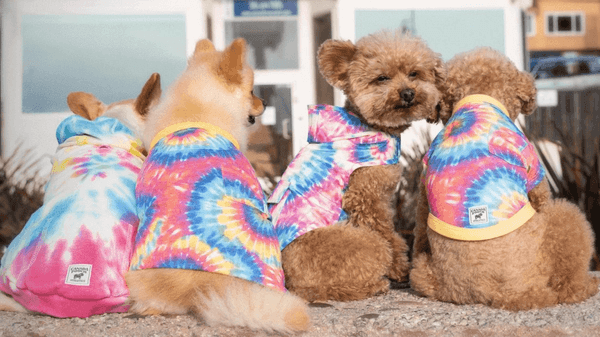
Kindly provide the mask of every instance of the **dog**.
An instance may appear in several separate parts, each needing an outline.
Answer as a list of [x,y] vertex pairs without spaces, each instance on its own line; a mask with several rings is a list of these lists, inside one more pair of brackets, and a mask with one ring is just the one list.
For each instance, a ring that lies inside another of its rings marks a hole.
[[308,145],[301,150],[288,167],[269,199],[270,209],[283,251],[282,257],[287,289],[309,301],[346,301],[362,299],[390,290],[390,280],[406,281],[409,268],[406,241],[394,230],[395,198],[400,179],[400,135],[415,121],[425,119],[436,120],[445,76],[444,64],[439,54],[428,48],[422,39],[399,32],[382,31],[363,38],[355,44],[349,41],[328,40],[321,45],[318,52],[318,63],[320,71],[329,84],[343,91],[347,98],[344,108],[318,104],[309,108],[309,128]]
[[447,86],[439,116],[446,126],[434,140],[424,159],[425,167],[420,190],[410,284],[417,293],[433,299],[461,304],[477,303],[514,311],[545,307],[561,303],[579,302],[597,293],[599,280],[588,273],[594,238],[590,225],[577,207],[565,200],[552,200],[545,173],[533,146],[513,122],[520,114],[529,115],[536,109],[536,89],[533,77],[527,72],[519,71],[509,59],[498,51],[486,47],[459,54],[448,62]]
[[295,332],[307,330],[310,322],[305,301],[285,291],[279,244],[266,207],[266,200],[252,167],[241,151],[246,148],[247,125],[264,112],[263,101],[253,94],[253,71],[246,62],[246,41],[237,38],[223,51],[217,51],[210,40],[199,40],[185,70],[171,86],[160,103],[143,117],[145,124],[142,138],[149,151],[136,188],[140,224],[130,270],[125,276],[130,292],[130,312],[141,315],[172,314],[195,314],[211,325],[239,326],[281,332]]
[[[45,189],[44,204],[30,218],[22,231],[11,243],[2,259],[0,274],[0,310],[36,312],[58,317],[83,317],[110,312],[124,312],[128,309],[124,304],[129,293],[123,275],[128,269],[138,223],[135,201],[135,184],[145,157],[145,151],[138,133],[127,125],[156,102],[161,95],[160,77],[156,72],[148,80],[137,98],[106,105],[89,93],[77,92],[69,94],[67,102],[74,115],[64,119],[57,129],[58,149],[53,158],[53,168]],[[70,283],[69,279],[82,280],[86,269],[86,282]]]

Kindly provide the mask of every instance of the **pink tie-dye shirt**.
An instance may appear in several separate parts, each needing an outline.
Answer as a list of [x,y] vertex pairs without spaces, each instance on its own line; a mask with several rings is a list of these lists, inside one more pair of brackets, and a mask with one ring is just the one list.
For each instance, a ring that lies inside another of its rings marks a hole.
[[368,166],[395,164],[400,160],[400,138],[373,129],[364,123],[354,114],[341,107],[325,105],[308,106],[309,123],[308,144],[302,148],[288,167],[268,200],[269,207],[282,249],[296,238],[314,229],[327,226],[348,218],[342,207],[342,197],[348,184],[351,173],[358,168]]
[[1,261],[0,274],[0,290],[10,295],[27,309],[58,317],[82,317],[109,312],[125,312],[127,308],[124,303],[129,294],[123,275],[128,269],[138,222],[135,201],[135,183],[144,159],[142,144],[125,125],[112,118],[100,117],[93,121],[77,116],[71,116],[64,120],[57,129],[58,149],[53,159],[53,167],[49,181],[46,186],[43,206],[32,215],[20,234],[12,241]]
[[197,122],[173,125],[156,136],[139,178],[136,193],[140,224],[130,270],[138,270],[152,268],[173,268],[214,272],[237,277],[281,291],[285,290],[280,248],[273,226],[268,214],[265,197],[252,166],[240,150],[236,140],[227,132],[211,124]]
[[511,120],[504,106],[492,97],[481,95],[470,95],[456,104],[454,113],[444,128],[433,141],[428,152],[424,158],[424,170],[422,180],[426,187],[430,210],[428,225],[438,233],[457,240],[485,240],[504,235],[524,224],[535,212],[528,200],[528,192],[544,179],[544,171],[533,146]]

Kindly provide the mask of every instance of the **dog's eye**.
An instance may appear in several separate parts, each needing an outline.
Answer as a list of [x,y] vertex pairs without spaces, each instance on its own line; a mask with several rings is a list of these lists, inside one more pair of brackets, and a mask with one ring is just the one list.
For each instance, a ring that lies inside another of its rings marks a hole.
[[382,82],[386,81],[390,79],[389,77],[384,75],[380,75],[377,79],[377,81]]
[[414,71],[410,73],[409,76],[410,78],[414,78],[418,76],[418,72],[416,71]]

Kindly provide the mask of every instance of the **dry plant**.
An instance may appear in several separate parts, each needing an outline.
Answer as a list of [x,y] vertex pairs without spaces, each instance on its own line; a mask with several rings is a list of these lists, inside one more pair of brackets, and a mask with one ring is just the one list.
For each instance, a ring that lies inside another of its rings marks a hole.
[[412,145],[410,149],[406,150],[403,148],[401,155],[402,169],[402,176],[398,193],[397,194],[397,216],[395,224],[395,228],[405,239],[410,248],[409,253],[409,257],[411,256],[413,237],[413,229],[416,223],[416,213],[419,190],[420,179],[423,169],[423,158],[428,150],[433,139],[427,129],[422,129],[418,134],[418,139]]
[[0,160],[0,257],[2,256],[4,249],[20,232],[29,218],[43,204],[44,187],[44,183],[40,177],[37,167],[39,160],[36,160],[31,150],[24,150],[18,147],[8,158],[4,158]]
[[[597,139],[594,149],[593,160],[587,160],[574,149],[568,146],[572,142],[568,142],[568,138],[555,124],[554,127],[560,139],[559,144],[561,145],[560,158],[560,163],[562,175],[557,168],[552,165],[550,160],[541,150],[537,141],[533,142],[546,169],[548,179],[552,182],[551,187],[554,198],[564,198],[578,205],[585,214],[593,229],[596,234],[596,252],[600,251],[600,239],[597,234],[600,233],[600,145]],[[593,262],[593,270],[600,270],[600,260],[595,252]]]

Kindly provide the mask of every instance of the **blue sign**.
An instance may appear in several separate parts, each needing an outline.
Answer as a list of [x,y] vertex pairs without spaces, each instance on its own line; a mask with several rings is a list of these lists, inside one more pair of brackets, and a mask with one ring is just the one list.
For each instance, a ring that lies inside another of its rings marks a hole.
[[234,0],[234,17],[248,17],[271,16],[297,16],[298,8],[297,0]]

